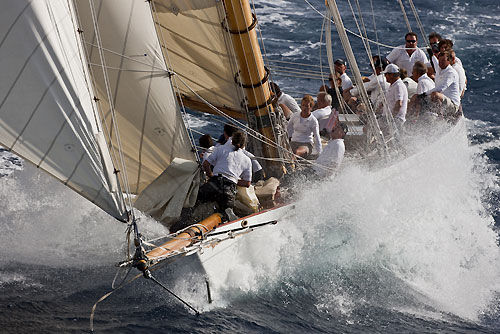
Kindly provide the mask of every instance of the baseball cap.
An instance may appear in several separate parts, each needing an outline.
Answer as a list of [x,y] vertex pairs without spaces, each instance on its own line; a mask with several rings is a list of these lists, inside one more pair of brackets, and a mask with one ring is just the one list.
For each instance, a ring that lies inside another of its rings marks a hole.
[[393,64],[390,64],[386,66],[386,68],[383,73],[385,74],[387,73],[391,73],[391,74],[395,73],[399,73],[399,67],[397,65]]
[[334,64],[341,65],[345,65],[345,61],[342,59],[336,59],[334,62]]

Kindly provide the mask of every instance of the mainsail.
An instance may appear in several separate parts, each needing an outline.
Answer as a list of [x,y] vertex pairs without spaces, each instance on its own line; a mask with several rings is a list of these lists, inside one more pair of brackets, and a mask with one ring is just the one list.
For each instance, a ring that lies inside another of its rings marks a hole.
[[166,50],[168,64],[172,67],[179,78],[177,82],[184,104],[197,110],[210,111],[202,101],[200,97],[232,116],[236,118],[245,119],[243,100],[244,95],[237,83],[238,66],[234,54],[230,35],[226,28],[224,2],[217,0],[186,1],[182,0],[153,0],[153,5],[156,15],[162,45]]
[[0,11],[0,71],[2,75],[0,82],[0,144],[16,153],[52,175],[111,215],[119,219],[126,219],[126,211],[107,147],[104,140],[100,122],[98,121],[96,105],[92,99],[94,95],[89,81],[90,77],[86,67],[85,58],[75,27],[76,20],[70,2],[62,0],[38,1],[19,0],[11,2]]

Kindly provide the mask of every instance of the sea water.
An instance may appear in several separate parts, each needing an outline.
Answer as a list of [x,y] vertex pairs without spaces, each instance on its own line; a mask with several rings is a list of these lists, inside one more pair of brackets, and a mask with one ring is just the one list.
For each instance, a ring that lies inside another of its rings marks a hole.
[[[353,162],[347,162],[338,177],[321,182],[301,184],[295,213],[269,231],[264,228],[247,236],[238,248],[238,259],[226,281],[218,286],[218,300],[208,304],[195,257],[186,265],[175,264],[153,274],[202,312],[196,316],[152,282],[140,279],[115,293],[97,307],[95,332],[112,333],[475,333],[500,332],[500,250],[498,244],[498,176],[500,127],[498,90],[500,30],[498,19],[500,5],[494,0],[460,2],[415,1],[427,33],[434,30],[455,41],[455,49],[467,72],[468,88],[463,103],[466,121],[451,132],[423,150],[384,168],[369,168]],[[125,258],[126,228],[41,172],[7,152],[0,152],[0,262],[0,333],[79,333],[88,331],[90,309],[96,300],[109,291],[115,272],[114,264]],[[254,1],[269,59],[326,65],[324,43],[320,43],[322,19],[306,1]],[[373,1],[378,38],[386,44],[399,45],[403,43],[405,24],[398,5],[392,1]],[[315,93],[321,84],[318,80],[278,77],[273,77],[285,92]],[[196,129],[216,135],[221,130],[220,119],[189,115],[190,122]],[[141,216],[141,229],[149,238],[161,235],[166,230]],[[360,1],[370,38],[375,39],[369,1]],[[356,30],[347,2],[338,1],[347,29]],[[350,36],[362,68],[368,69],[360,42]],[[339,42],[334,40],[334,58],[344,58]],[[311,5],[324,13],[324,1],[310,1]]]

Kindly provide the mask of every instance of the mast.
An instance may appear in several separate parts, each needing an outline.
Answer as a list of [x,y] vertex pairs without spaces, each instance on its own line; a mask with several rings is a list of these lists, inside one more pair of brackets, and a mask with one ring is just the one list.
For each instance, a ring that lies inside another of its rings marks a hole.
[[[236,76],[245,91],[247,105],[250,112],[248,121],[250,126],[261,134],[271,142],[277,143],[274,132],[270,115],[275,112],[271,104],[272,96],[268,79],[268,73],[263,60],[255,29],[257,21],[256,16],[252,14],[251,8],[248,0],[224,0],[227,17],[228,26],[227,28],[231,35],[234,47],[240,69],[240,73]],[[268,158],[279,158],[279,153],[277,149],[266,143],[262,143],[262,154]],[[267,164],[272,174],[281,174],[282,165],[276,162],[272,162]]]

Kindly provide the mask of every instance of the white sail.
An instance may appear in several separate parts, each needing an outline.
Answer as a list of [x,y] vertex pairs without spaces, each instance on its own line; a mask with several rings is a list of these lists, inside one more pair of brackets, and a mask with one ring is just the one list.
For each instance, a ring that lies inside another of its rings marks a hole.
[[238,69],[231,42],[231,36],[222,25],[226,17],[223,1],[213,0],[154,0],[153,4],[158,22],[160,36],[168,55],[168,63],[178,75],[189,87],[178,81],[180,92],[186,105],[194,107],[203,107],[203,102],[196,105],[196,101],[201,101],[196,95],[197,94],[214,105],[222,109],[233,117],[244,118],[242,102],[244,94],[234,80]]
[[34,1],[19,0],[10,2],[0,10],[0,72],[2,77],[0,81],[0,144],[18,154],[49,173],[116,218],[125,219],[126,213],[108,152],[103,140],[100,126],[96,118],[96,107],[92,99],[94,95],[89,82],[84,53],[76,29],[76,20],[71,2],[64,0],[40,0]]
[[[86,0],[75,0],[88,54],[101,105],[112,140],[113,145],[117,148],[118,143],[111,115],[111,105],[114,105],[121,144],[124,156],[126,169],[131,192],[138,194],[166,170],[175,157],[195,161],[195,157],[170,81],[154,24],[149,1],[117,0],[93,1],[93,6]],[[111,94],[111,104],[107,92],[108,88]]]

